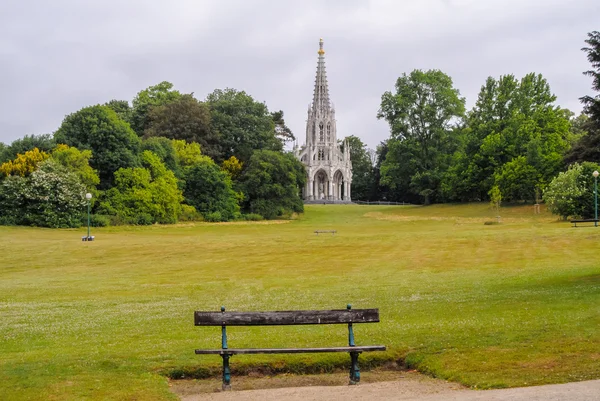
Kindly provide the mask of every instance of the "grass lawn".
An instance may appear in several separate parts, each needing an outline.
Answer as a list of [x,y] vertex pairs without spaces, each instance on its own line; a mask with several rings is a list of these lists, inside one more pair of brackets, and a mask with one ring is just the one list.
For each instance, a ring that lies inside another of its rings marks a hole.
[[[196,356],[193,349],[220,347],[220,329],[193,327],[193,310],[218,310],[221,304],[232,310],[342,309],[349,302],[356,308],[379,307],[382,323],[356,325],[357,344],[387,344],[388,352],[361,355],[362,366],[400,357],[419,370],[478,388],[530,385],[600,378],[600,261],[598,257],[600,227],[571,228],[545,212],[534,217],[531,206],[502,208],[502,225],[483,225],[494,216],[485,203],[459,206],[443,205],[424,207],[325,205],[306,206],[306,215],[292,222],[211,224],[93,229],[96,242],[81,243],[85,230],[55,230],[0,226],[0,400],[70,399],[141,400],[175,399],[164,374],[207,374],[220,368],[219,356]],[[229,331],[229,347],[345,346],[347,331],[344,325],[247,328],[232,327]],[[349,356],[333,354],[234,356],[231,367],[240,371],[262,365],[276,371],[324,372],[348,364]],[[337,229],[337,235],[313,235],[314,229]]]

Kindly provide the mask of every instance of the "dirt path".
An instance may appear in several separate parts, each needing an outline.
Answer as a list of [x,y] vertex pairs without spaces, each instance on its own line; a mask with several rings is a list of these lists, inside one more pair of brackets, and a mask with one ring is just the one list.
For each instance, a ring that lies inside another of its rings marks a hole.
[[174,385],[174,391],[180,396],[182,401],[193,401],[214,400],[219,401],[284,400],[323,401],[328,400],[343,399],[347,401],[370,400],[380,401],[389,400],[450,401],[561,401],[600,401],[600,380],[563,384],[521,388],[479,391],[466,389],[457,384],[423,377],[416,375],[409,374],[398,380],[372,383],[364,383],[358,386],[318,386],[275,388],[254,390],[202,393],[194,392],[194,385]]

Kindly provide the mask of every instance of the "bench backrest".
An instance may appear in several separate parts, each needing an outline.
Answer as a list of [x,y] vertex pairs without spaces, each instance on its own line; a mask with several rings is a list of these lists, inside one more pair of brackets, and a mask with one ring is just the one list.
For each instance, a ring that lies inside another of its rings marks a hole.
[[199,311],[195,312],[194,318],[196,326],[255,326],[278,325],[305,325],[328,324],[371,323],[379,322],[379,313],[378,309],[352,309],[349,307],[344,310],[310,310],[288,311],[254,312],[245,312],[225,311],[223,307],[221,312]]

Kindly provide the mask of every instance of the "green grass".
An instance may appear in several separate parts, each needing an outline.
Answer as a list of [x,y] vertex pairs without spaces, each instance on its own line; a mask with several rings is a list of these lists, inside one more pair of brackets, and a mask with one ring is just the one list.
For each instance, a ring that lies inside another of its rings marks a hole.
[[[495,218],[486,204],[417,207],[371,206],[308,206],[301,219],[280,224],[250,223],[108,228],[92,230],[98,240],[91,243],[79,242],[85,230],[58,230],[0,227],[0,398],[4,400],[66,399],[137,400],[174,399],[165,374],[212,374],[219,369],[219,356],[195,356],[193,349],[220,346],[220,329],[193,327],[193,310],[217,310],[223,304],[230,310],[340,309],[350,302],[355,308],[379,307],[382,322],[356,326],[357,344],[387,344],[388,352],[361,356],[362,366],[400,357],[423,372],[479,388],[518,386],[600,378],[600,264],[597,259],[600,228],[571,228],[569,223],[560,223],[546,212],[534,217],[531,207],[502,208],[501,225],[483,225]],[[344,345],[347,333],[344,326],[230,328],[229,347],[277,347]],[[253,369],[306,372],[328,371],[348,363],[346,354],[309,354],[295,355],[237,356],[231,361],[238,373]],[[313,235],[314,229],[337,229],[337,235]]]

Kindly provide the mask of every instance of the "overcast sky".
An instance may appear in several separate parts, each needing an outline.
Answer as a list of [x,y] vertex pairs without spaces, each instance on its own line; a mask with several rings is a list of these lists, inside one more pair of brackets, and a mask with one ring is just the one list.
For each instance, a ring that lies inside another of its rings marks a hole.
[[590,67],[581,49],[589,31],[600,30],[600,0],[322,0],[101,0],[0,0],[0,141],[7,143],[26,134],[53,133],[65,116],[83,107],[116,99],[131,100],[140,90],[165,80],[172,82],[177,89],[203,99],[216,88],[230,87],[247,92],[273,110],[283,109],[289,127],[304,143],[306,110],[312,98],[319,37],[324,39],[331,98],[336,108],[338,136],[357,135],[372,148],[389,136],[386,122],[376,120],[381,94],[392,89],[397,77],[414,69],[439,69],[450,75],[471,108],[486,77],[512,73],[519,77],[529,72],[542,73],[548,80],[560,106],[580,112],[579,96],[591,93],[591,79],[581,74]]

